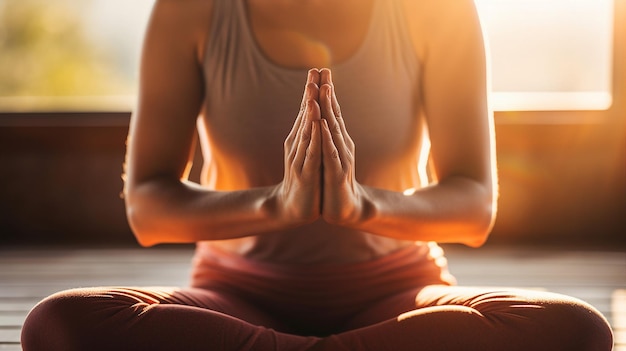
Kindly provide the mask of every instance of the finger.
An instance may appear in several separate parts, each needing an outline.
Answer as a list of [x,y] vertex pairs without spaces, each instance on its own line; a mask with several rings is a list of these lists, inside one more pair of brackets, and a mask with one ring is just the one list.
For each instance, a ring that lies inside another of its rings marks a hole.
[[319,93],[319,88],[317,83],[311,82],[307,82],[303,95],[300,109],[293,127],[292,131],[298,130],[301,126],[302,121],[305,114],[305,112],[307,101],[313,100],[317,100]]
[[[306,100],[311,98],[316,99],[318,95],[313,95],[309,88],[315,88],[319,87],[320,83],[320,71],[314,68],[308,71],[307,76],[307,80],[305,86],[305,90],[304,92],[300,110],[303,111],[306,103]],[[315,91],[315,93],[319,93],[319,91]]]
[[321,77],[320,82],[321,86],[325,84],[330,85],[331,89],[331,94],[330,92],[332,109],[335,117],[339,125],[343,135],[346,143],[349,147],[352,152],[354,151],[354,143],[348,132],[342,115],[340,106],[337,99],[335,86],[332,80],[332,75],[330,69],[324,69],[320,73]]
[[307,101],[312,100],[317,100],[319,95],[319,88],[318,84],[319,80],[319,73],[315,69],[311,69],[307,77],[307,83],[306,83],[301,104],[300,109],[292,127],[286,139],[285,144],[293,144],[294,140],[298,140],[296,138],[297,131],[302,127],[302,122],[304,118],[306,106]]
[[320,98],[322,113],[322,118],[327,121],[332,137],[333,142],[337,149],[341,159],[341,163],[344,167],[348,167],[352,161],[352,150],[350,147],[351,138],[343,133],[347,133],[344,125],[342,129],[342,120],[335,115],[332,108],[331,86],[324,84],[320,90]]
[[301,173],[306,156],[307,150],[311,141],[312,125],[313,121],[319,119],[319,109],[317,102],[308,100],[306,106],[306,112],[303,126],[298,133],[299,137],[297,140],[297,147],[293,161],[293,168]]
[[303,167],[302,172],[303,175],[312,176],[320,172],[320,169],[322,161],[322,147],[321,140],[320,121],[316,120],[311,122],[311,137],[309,145],[307,150]]
[[342,174],[343,170],[338,150],[333,142],[331,132],[327,120],[323,119],[321,121],[322,131],[321,129],[322,145],[322,158],[324,167],[324,171],[325,175],[336,177]]
[[327,68],[324,68],[319,71],[320,79],[319,86],[326,84],[330,85],[332,88],[332,105],[335,115],[341,117],[341,111],[340,106],[337,99],[335,91],[335,87],[332,76],[331,70]]
[[320,85],[327,84],[332,85],[332,74],[330,69],[327,68],[323,68],[319,70],[320,80]]
[[340,116],[336,116],[336,118],[342,132],[343,137],[346,144],[351,152],[352,153],[354,153],[355,147],[354,141],[353,140],[349,134],[345,125],[345,123],[344,119]]
[[[312,121],[321,120],[321,115],[319,105],[317,101],[312,97],[305,101],[305,108],[303,113],[301,113],[298,129],[293,131],[288,137],[285,142],[286,153],[290,154],[288,161],[290,165],[292,163],[300,141],[305,128],[310,128],[310,122]],[[318,95],[311,90],[313,94]]]
[[[332,74],[329,68],[323,68],[320,72],[320,88],[325,85],[329,86],[331,89],[331,94],[334,94],[334,84],[332,78]],[[336,114],[335,107],[334,108],[335,101],[332,101],[331,104],[334,113]],[[326,94],[326,92],[324,92],[320,91],[320,93]],[[322,96],[321,94],[320,97]]]
[[[308,71],[305,86],[299,112],[298,117],[302,116],[304,112],[307,100],[312,99],[316,99],[319,93],[318,89],[320,76],[319,70],[313,68]],[[298,121],[302,120],[300,118]]]
[[332,106],[332,102],[329,96],[332,88],[329,84],[324,84],[320,86],[319,100],[321,111],[321,117],[329,122],[329,126],[333,126],[336,120],[336,118]]
[[320,70],[316,68],[312,68],[308,71],[307,76],[307,82],[312,82],[318,85],[320,84]]
[[286,139],[285,138],[284,144],[285,164],[288,165],[286,168],[293,164],[298,148],[298,142],[301,138],[302,129],[301,127],[302,123],[300,122],[308,112],[308,108],[306,104],[304,109],[298,116],[291,131]]
[[[330,101],[329,103],[332,108],[332,111],[335,118],[339,122],[340,128],[345,134],[345,136],[348,136],[347,131],[343,122],[341,112],[340,106],[337,99],[335,89],[334,83],[333,83],[331,70],[327,68],[324,68],[319,71],[320,77],[320,100],[328,94],[324,87],[325,86],[330,86]],[[330,128],[333,129],[333,121],[328,120],[331,122]]]

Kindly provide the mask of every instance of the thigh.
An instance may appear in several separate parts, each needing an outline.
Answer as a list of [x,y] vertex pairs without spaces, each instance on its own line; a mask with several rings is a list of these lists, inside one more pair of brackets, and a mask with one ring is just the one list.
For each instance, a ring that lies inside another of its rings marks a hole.
[[449,345],[452,351],[452,343],[462,349],[498,350],[502,349],[545,350],[609,350],[612,338],[612,333],[605,318],[589,304],[569,296],[542,291],[507,288],[469,287],[431,285],[398,294],[369,307],[353,319],[345,329],[353,331],[342,334],[340,339],[345,343],[390,343],[430,345],[428,349],[439,349],[437,345]]
[[[224,292],[190,288],[152,287],[103,287],[67,290],[57,293],[43,300],[33,308],[26,319],[22,331],[22,343],[25,350],[78,350],[149,349],[153,350],[170,349],[183,349],[188,350],[203,349],[207,345],[213,345],[218,349],[223,345],[232,345],[234,349],[242,349],[240,342],[254,340],[264,345],[273,345],[279,336],[272,331],[277,327],[272,318],[245,301]],[[289,340],[284,342],[307,343],[311,340]]]
[[591,306],[579,300],[569,296],[553,293],[538,289],[524,289],[504,287],[479,287],[431,285],[417,290],[414,296],[414,304],[417,309],[430,307],[453,306],[461,306],[470,308],[483,314],[502,313],[524,315],[526,310],[532,314],[538,309],[544,310],[553,308],[553,306],[568,305],[581,305],[593,309]]
[[83,298],[83,305],[89,305],[93,308],[126,308],[131,307],[139,314],[150,308],[167,305],[204,309],[222,313],[248,322],[257,325],[275,328],[277,323],[269,314],[265,313],[243,299],[233,294],[222,291],[197,288],[162,287],[99,287],[93,288],[74,289],[61,292],[51,297],[71,298]]
[[[480,314],[496,318],[499,314],[508,317],[515,316],[526,318],[533,318],[539,310],[553,310],[565,305],[574,306],[581,306],[590,310],[595,310],[591,306],[577,299],[568,296],[537,290],[491,287],[472,287],[441,285],[430,285],[398,293],[365,308],[351,320],[344,330],[358,328],[396,318],[404,313],[420,311],[429,312],[429,308],[437,308],[440,312],[445,308],[455,309],[460,307],[470,309]],[[559,313],[547,313],[553,318],[559,318]]]

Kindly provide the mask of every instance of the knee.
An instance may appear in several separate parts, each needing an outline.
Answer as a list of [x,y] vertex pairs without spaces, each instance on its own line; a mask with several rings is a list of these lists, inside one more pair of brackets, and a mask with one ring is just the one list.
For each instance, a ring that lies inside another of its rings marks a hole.
[[556,303],[552,303],[546,307],[546,311],[549,315],[548,319],[552,319],[557,331],[556,337],[561,340],[560,345],[566,344],[569,350],[608,351],[612,350],[613,344],[613,335],[609,323],[602,314],[593,307],[585,302],[571,298],[563,298]]
[[84,333],[85,326],[87,322],[81,316],[88,316],[87,306],[84,296],[77,290],[68,290],[50,296],[38,303],[29,313],[24,322],[21,335],[21,339],[23,350],[27,351],[48,350],[76,350],[81,349],[80,340]]
[[559,294],[537,291],[523,291],[519,292],[515,290],[512,292],[484,295],[476,305],[480,312],[487,316],[492,316],[494,321],[506,321],[511,326],[515,325],[517,331],[512,339],[516,344],[525,345],[525,349],[540,350],[552,350],[611,351],[613,343],[613,334],[608,322],[602,314],[589,304],[585,302],[575,298]]

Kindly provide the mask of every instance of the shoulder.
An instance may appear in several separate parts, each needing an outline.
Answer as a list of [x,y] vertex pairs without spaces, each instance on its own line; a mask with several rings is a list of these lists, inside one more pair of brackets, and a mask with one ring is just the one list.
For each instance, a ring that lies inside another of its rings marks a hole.
[[193,46],[198,55],[198,59],[201,59],[200,55],[204,52],[204,48],[211,22],[212,17],[214,0],[156,0],[152,10],[149,24],[146,35],[151,35],[159,37],[164,44],[174,42],[183,45]]
[[176,24],[182,29],[199,29],[199,27],[206,28],[208,24],[209,26],[214,0],[156,0],[153,7],[151,19],[160,23]]
[[475,34],[481,31],[478,15],[474,0],[400,0],[403,4],[408,25],[412,40],[418,55],[420,59],[424,59],[430,47],[442,45],[449,45],[455,38],[459,39],[466,34]]
[[452,25],[463,25],[457,21],[477,20],[475,1],[471,0],[399,0],[402,2],[409,20],[422,27],[428,28],[431,30],[440,30]]

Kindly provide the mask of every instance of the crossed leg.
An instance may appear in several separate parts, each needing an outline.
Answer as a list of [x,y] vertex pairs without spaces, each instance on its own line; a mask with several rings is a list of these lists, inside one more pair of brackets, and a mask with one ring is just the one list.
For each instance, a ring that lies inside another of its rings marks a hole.
[[[586,350],[610,351],[612,347],[612,333],[606,319],[591,306],[577,299],[562,295],[540,291],[434,285],[394,296],[373,306],[357,316],[345,327],[350,330],[331,337],[323,342],[342,345],[344,350],[482,350],[533,351]],[[368,326],[372,320],[385,318],[384,322]],[[399,315],[398,311],[408,311]]]
[[611,349],[612,335],[607,322],[597,311],[584,302],[557,294],[520,290],[456,287],[434,285],[395,295],[366,308],[346,324],[342,332],[323,338],[292,335],[274,331],[284,329],[283,322],[274,320],[270,315],[235,297],[202,289],[150,288],[102,288],[76,289],[58,293],[44,300],[31,311],[24,325],[22,339],[24,350],[285,350],[363,351],[440,350],[598,350],[607,351]]
[[22,346],[25,351],[38,350],[54,351],[91,350],[265,350],[304,350],[315,344],[318,338],[297,336],[277,332],[271,328],[279,327],[279,323],[266,314],[234,296],[197,288],[89,288],[68,290],[52,295],[41,302],[32,310],[24,324],[22,335]]

